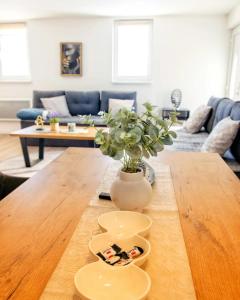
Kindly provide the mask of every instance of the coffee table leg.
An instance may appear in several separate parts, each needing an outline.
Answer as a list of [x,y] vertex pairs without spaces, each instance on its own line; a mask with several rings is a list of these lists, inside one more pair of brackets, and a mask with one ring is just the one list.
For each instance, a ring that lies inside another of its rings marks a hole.
[[39,141],[39,160],[43,160],[44,158],[44,146],[45,140],[42,138],[40,138]]
[[27,167],[31,167],[31,165],[29,155],[27,142],[27,138],[20,138],[21,145],[24,158],[26,168]]

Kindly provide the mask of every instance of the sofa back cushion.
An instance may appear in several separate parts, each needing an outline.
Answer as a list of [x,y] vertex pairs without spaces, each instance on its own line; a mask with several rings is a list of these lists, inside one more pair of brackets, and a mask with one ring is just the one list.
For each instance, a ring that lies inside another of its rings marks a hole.
[[215,116],[213,124],[213,128],[222,120],[225,118],[230,116],[234,103],[234,101],[230,99],[226,98],[222,98],[217,107]]
[[65,93],[69,110],[72,116],[73,115],[87,115],[91,114],[92,115],[96,115],[99,113],[100,109],[100,93],[97,91],[82,92],[78,91],[66,91]]
[[[240,162],[240,130],[239,130],[235,139],[231,147],[230,146],[230,150],[233,155],[238,162]],[[240,101],[236,101],[233,106],[231,112],[230,116],[232,120],[240,121]]]
[[65,91],[59,90],[57,91],[33,91],[33,107],[36,108],[43,108],[43,104],[42,103],[41,98],[49,98],[59,96],[65,95]]
[[109,106],[109,99],[129,100],[134,100],[134,104],[133,106],[135,110],[137,110],[136,99],[137,93],[135,92],[122,92],[108,91],[102,91],[101,96],[101,106],[100,110],[103,111],[108,112]]
[[204,126],[207,132],[210,133],[212,130],[217,108],[219,103],[220,103],[221,99],[222,98],[214,97],[212,96],[209,100],[207,104],[207,106],[211,106],[212,108],[212,109]]

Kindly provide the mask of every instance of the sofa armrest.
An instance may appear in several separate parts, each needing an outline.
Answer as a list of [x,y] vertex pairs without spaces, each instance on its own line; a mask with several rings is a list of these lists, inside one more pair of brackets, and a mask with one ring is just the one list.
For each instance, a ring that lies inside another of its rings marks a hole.
[[39,115],[43,116],[42,115],[45,110],[44,109],[36,108],[29,108],[25,109],[22,109],[18,111],[16,116],[18,116],[16,117],[22,120],[35,120]]

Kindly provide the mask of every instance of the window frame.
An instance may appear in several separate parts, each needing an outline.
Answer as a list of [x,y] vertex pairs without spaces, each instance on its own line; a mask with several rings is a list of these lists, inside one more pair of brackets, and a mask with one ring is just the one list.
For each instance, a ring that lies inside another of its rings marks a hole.
[[[1,30],[11,30],[23,29],[25,30],[26,42],[26,51],[28,67],[29,74],[26,76],[3,76],[3,74],[1,72],[1,66],[0,69],[0,83],[30,83],[31,81],[31,72],[30,63],[29,50],[28,35],[27,24],[25,23],[4,23],[0,24],[0,40],[1,40],[1,36],[5,35],[1,33]],[[1,63],[1,57],[0,59],[0,65]]]
[[[114,20],[113,28],[112,49],[112,83],[134,84],[150,84],[152,80],[152,66],[153,34],[153,19],[116,19],[118,20]],[[118,26],[122,24],[145,24],[149,24],[150,28],[149,41],[148,40],[149,46],[148,71],[148,72],[147,76],[119,76],[118,73]]]

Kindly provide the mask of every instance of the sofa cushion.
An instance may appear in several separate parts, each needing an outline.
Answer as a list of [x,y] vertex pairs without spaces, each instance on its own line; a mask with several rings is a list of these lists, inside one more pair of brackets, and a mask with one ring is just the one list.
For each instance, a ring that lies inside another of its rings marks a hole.
[[239,129],[239,121],[235,121],[233,120],[229,117],[222,119],[214,128],[204,143],[201,149],[204,152],[210,152],[217,153],[223,156],[226,151],[227,151],[232,144],[236,136]]
[[55,112],[58,116],[62,116],[69,117],[71,116],[69,112],[68,106],[67,106],[65,94],[61,96],[54,97],[48,98],[41,98],[41,100],[45,109],[50,112]]
[[134,100],[125,100],[113,99],[109,98],[109,111],[111,111],[112,115],[116,114],[119,110],[124,108],[130,111],[132,110],[134,104]]
[[212,108],[210,107],[212,106],[201,105],[195,110],[188,120],[184,123],[183,128],[188,132],[194,134],[192,133],[196,133],[200,131],[205,123]]
[[218,105],[222,99],[223,98],[214,97],[212,96],[209,100],[207,104],[207,105],[212,107],[212,109],[204,126],[207,132],[210,133],[212,131],[213,127],[213,123],[215,118],[216,112]]
[[78,115],[87,115],[91,114],[93,115],[97,115],[100,109],[100,93],[97,91],[84,92],[74,91],[65,91],[67,102],[69,109],[70,113],[75,116]]
[[213,128],[222,120],[227,117],[229,117],[232,110],[233,104],[234,106],[234,101],[230,99],[226,98],[222,98],[217,107],[215,116],[213,124]]
[[136,92],[124,92],[118,91],[120,92],[110,91],[102,91],[101,96],[101,106],[100,110],[103,111],[108,112],[109,110],[109,99],[112,98],[110,99],[128,100],[134,100],[134,109],[137,110],[136,101]]
[[[240,130],[239,130],[235,139],[231,147],[230,148],[231,152],[237,161],[240,162]],[[232,108],[232,110],[230,116],[233,120],[235,120],[239,121],[240,119],[240,101],[236,101],[238,102],[235,102]]]
[[43,108],[43,104],[42,103],[41,98],[49,98],[59,96],[65,95],[65,91],[59,90],[57,91],[33,91],[33,107],[36,108]]
[[27,109],[22,109],[17,112],[17,117],[22,120],[35,120],[38,116],[43,114],[44,110],[45,109],[33,108],[29,108]]

